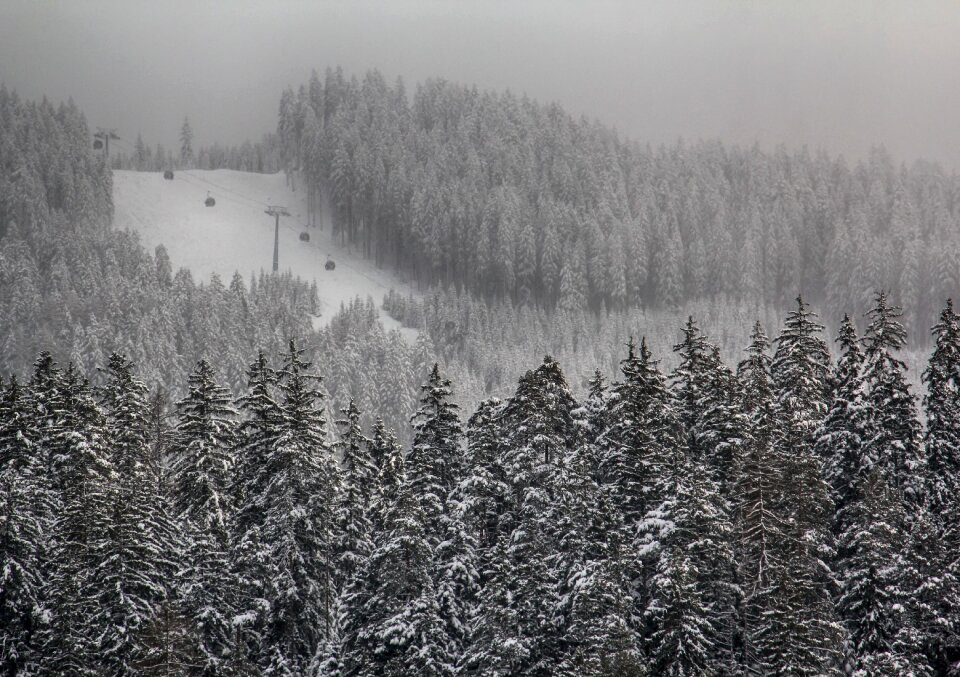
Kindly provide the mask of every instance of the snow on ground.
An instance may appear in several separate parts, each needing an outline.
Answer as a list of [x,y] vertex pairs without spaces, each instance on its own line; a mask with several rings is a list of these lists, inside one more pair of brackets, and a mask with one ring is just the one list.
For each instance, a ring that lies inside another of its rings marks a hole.
[[[272,269],[275,219],[263,212],[268,204],[286,206],[291,215],[280,219],[279,269],[317,283],[321,307],[315,326],[324,326],[341,305],[356,297],[372,297],[378,306],[391,287],[405,295],[416,291],[388,271],[377,269],[374,264],[340,246],[339,241],[332,237],[329,216],[325,213],[318,227],[307,228],[306,193],[302,190],[294,192],[287,185],[283,173],[262,174],[225,170],[175,171],[174,180],[165,180],[159,172],[113,171],[115,228],[139,231],[142,244],[151,250],[160,244],[166,245],[174,268],[188,267],[197,280],[206,280],[216,272],[226,285],[237,270],[247,279],[251,273]],[[398,323],[381,310],[380,317],[386,329],[400,328]],[[336,270],[327,272],[324,268],[328,255],[336,262]],[[216,201],[214,208],[203,205],[208,192]],[[310,242],[300,242],[299,236],[304,230],[310,234]],[[417,336],[415,330],[403,329],[404,334],[411,340]]]

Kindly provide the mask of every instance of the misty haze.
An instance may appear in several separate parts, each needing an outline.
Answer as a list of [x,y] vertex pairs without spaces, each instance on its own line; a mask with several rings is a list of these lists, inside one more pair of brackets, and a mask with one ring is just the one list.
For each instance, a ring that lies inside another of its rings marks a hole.
[[0,4],[0,666],[4,675],[409,676],[960,675],[960,318],[952,302],[960,287],[960,6],[950,2],[353,2],[8,2]]

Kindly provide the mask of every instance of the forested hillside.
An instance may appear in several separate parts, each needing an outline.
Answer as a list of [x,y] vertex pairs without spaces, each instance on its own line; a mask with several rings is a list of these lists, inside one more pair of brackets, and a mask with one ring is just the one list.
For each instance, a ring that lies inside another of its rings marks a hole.
[[289,337],[309,335],[314,293],[307,284],[287,277],[261,277],[248,283],[236,276],[228,286],[218,279],[198,284],[187,270],[175,271],[162,246],[151,257],[132,235],[109,230],[112,215],[111,174],[101,154],[91,151],[91,137],[83,116],[72,104],[59,106],[21,101],[16,94],[0,87],[0,309],[1,372],[20,371],[30,364],[41,348],[94,374],[113,350],[121,350],[136,358],[149,382],[163,385],[181,380],[199,357],[214,353],[227,358],[226,373],[239,386],[249,354],[258,344],[276,349]]
[[133,365],[121,354],[110,355],[101,386],[92,389],[76,369],[63,370],[42,353],[30,373],[6,383],[0,394],[0,663],[15,674],[564,675],[933,675],[960,668],[960,561],[960,410],[960,319],[949,302],[934,329],[935,348],[925,369],[922,417],[898,354],[906,339],[898,308],[878,294],[862,340],[846,320],[839,331],[840,358],[832,362],[816,315],[800,300],[772,342],[759,322],[736,370],[727,367],[692,317],[684,325],[673,371],[664,374],[645,340],[629,342],[613,384],[598,371],[585,398],[574,399],[560,365],[550,357],[522,376],[511,398],[485,400],[468,419],[452,402],[453,386],[435,366],[423,386],[411,425],[413,444],[406,452],[379,420],[368,428],[353,400],[328,419],[317,374],[294,341],[275,359],[261,353],[247,367],[247,387],[231,399],[216,363],[197,362],[171,418],[156,415]]
[[335,207],[342,236],[382,264],[396,266],[424,282],[454,285],[490,299],[505,299],[549,309],[675,307],[692,300],[730,298],[785,308],[799,291],[831,316],[865,313],[874,289],[888,289],[911,309],[907,324],[918,335],[935,319],[937,302],[960,284],[960,179],[927,162],[900,167],[880,148],[856,166],[820,152],[734,148],[715,141],[650,148],[594,121],[574,118],[557,105],[540,103],[509,93],[486,92],[440,80],[421,82],[409,96],[401,79],[392,86],[376,71],[348,79],[336,68],[281,96],[278,130],[288,171],[298,171],[317,197],[326,190]]
[[216,357],[225,383],[236,393],[246,386],[245,368],[260,347],[277,352],[293,337],[300,338],[329,378],[324,384],[335,408],[352,398],[382,412],[391,426],[405,430],[418,387],[434,357],[430,342],[410,346],[397,332],[385,333],[373,306],[359,300],[342,309],[323,331],[315,332],[311,323],[317,310],[316,287],[285,274],[196,280],[188,269],[177,269],[161,245],[151,256],[131,233],[111,230],[111,174],[101,154],[94,151],[83,114],[72,105],[28,102],[0,85],[0,335],[0,375],[26,371],[40,350],[49,351],[60,364],[71,364],[97,384],[111,352],[120,351],[137,362],[139,374],[160,403],[181,396],[188,375],[198,359]]

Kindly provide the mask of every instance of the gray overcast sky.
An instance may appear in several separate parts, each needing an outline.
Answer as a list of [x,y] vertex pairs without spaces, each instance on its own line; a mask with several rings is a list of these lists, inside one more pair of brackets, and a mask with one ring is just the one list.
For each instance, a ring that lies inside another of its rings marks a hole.
[[90,126],[114,126],[130,142],[140,130],[147,142],[174,145],[184,114],[192,120],[197,144],[243,141],[275,128],[280,90],[306,81],[312,69],[340,64],[349,76],[377,66],[389,80],[402,74],[411,92],[415,83],[431,75],[492,89],[509,88],[543,101],[557,100],[572,112],[596,117],[635,138],[655,143],[716,137],[733,143],[821,147],[857,159],[873,144],[884,143],[897,160],[930,159],[960,170],[960,3],[950,0],[919,2],[777,0],[738,2],[732,0],[656,2],[482,1],[308,2],[100,1],[0,0],[0,80],[29,98],[74,99],[86,112]]

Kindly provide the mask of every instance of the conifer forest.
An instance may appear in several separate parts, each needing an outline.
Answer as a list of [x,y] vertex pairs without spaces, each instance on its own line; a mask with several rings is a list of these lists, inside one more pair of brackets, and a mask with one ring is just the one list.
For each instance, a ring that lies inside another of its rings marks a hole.
[[[655,141],[545,98],[445,77],[388,77],[376,68],[325,66],[268,88],[271,124],[245,141],[190,110],[170,118],[169,131],[100,128],[70,94],[57,101],[22,84],[11,59],[11,83],[0,80],[0,675],[14,677],[461,677],[960,677],[960,307],[960,173],[938,161],[902,159],[878,143],[857,157],[806,144],[743,144],[737,137]],[[0,16],[27,26],[31,13],[10,6]],[[206,61],[226,43],[204,32]],[[186,75],[156,85],[195,86]],[[252,103],[231,92],[237,110]]]

